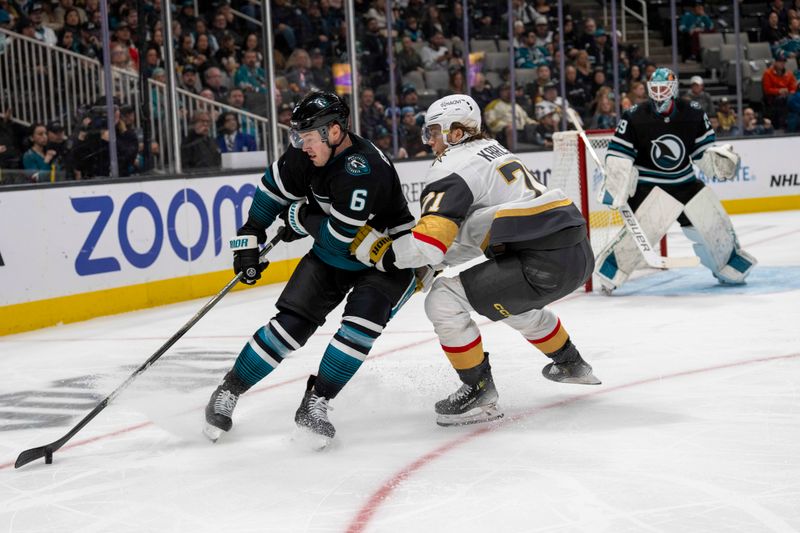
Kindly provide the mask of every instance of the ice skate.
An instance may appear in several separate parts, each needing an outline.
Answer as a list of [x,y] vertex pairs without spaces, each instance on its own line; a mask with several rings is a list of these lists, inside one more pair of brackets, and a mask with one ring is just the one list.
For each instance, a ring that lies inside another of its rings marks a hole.
[[222,435],[230,430],[232,426],[232,414],[239,397],[247,388],[245,384],[236,376],[230,371],[225,377],[222,382],[212,394],[205,410],[206,424],[203,431],[204,435],[215,443]]
[[577,384],[598,385],[602,383],[593,373],[592,368],[589,364],[584,361],[571,341],[567,341],[567,344],[560,350],[550,356],[554,361],[543,368],[542,373],[544,377],[550,380],[561,383]]
[[330,444],[335,434],[335,428],[328,419],[327,413],[330,408],[328,404],[329,399],[316,393],[314,385],[317,376],[311,375],[307,382],[307,388],[300,406],[295,415],[295,421],[299,429],[306,434],[304,438],[313,449],[323,449]]
[[437,415],[437,424],[441,426],[456,426],[491,421],[503,417],[503,413],[497,406],[498,394],[490,372],[488,372],[474,385],[464,384],[455,392],[447,398],[436,403],[435,408]]

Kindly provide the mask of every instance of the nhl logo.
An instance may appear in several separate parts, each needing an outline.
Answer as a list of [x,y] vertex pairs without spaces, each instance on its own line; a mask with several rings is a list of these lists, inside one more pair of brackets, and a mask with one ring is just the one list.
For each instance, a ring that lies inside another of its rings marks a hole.
[[651,141],[651,148],[650,157],[654,164],[660,169],[666,171],[671,171],[677,169],[683,160],[686,152],[685,146],[679,137],[669,134],[665,134]]

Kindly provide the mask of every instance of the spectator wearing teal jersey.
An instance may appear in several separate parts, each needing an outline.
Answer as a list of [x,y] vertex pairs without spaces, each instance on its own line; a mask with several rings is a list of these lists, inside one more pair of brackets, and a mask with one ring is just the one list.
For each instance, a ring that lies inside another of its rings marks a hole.
[[699,43],[699,34],[714,31],[714,22],[705,14],[703,0],[695,0],[683,14],[679,23],[679,30],[681,34],[681,38],[682,56],[684,60],[691,59],[696,61],[699,57],[700,48]]
[[48,142],[47,130],[44,124],[37,123],[32,126],[30,139],[32,143],[31,147],[23,156],[23,168],[31,173],[28,174],[30,180],[36,182],[44,182],[50,179],[51,172],[60,170],[54,161],[57,155],[56,150],[45,150]]
[[523,46],[515,48],[515,64],[516,68],[536,68],[541,65],[549,65],[552,59],[546,47],[536,45],[537,37],[535,31],[528,31],[523,41]]
[[249,50],[244,53],[242,64],[237,71],[234,77],[234,85],[246,92],[266,93],[266,77],[264,69],[257,65],[258,58],[256,51]]

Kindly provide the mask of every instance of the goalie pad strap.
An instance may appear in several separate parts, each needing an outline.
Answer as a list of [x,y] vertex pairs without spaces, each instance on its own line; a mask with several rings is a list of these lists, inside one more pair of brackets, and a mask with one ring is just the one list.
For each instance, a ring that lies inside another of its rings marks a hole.
[[[642,255],[631,234],[626,228],[622,228],[615,238],[598,254],[596,263],[597,267],[596,274],[600,277],[603,284],[612,288],[618,288],[625,282],[630,275],[643,261]],[[680,215],[684,207],[682,203],[674,198],[659,187],[654,187],[636,210],[635,213],[642,229],[649,242],[655,244],[664,236],[671,225]]]

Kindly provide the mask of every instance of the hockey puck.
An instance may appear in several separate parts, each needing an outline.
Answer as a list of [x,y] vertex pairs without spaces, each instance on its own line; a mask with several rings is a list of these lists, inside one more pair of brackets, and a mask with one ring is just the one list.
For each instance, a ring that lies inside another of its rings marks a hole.
[[48,464],[52,464],[53,460],[53,455],[52,451],[49,450],[45,450],[45,463]]

